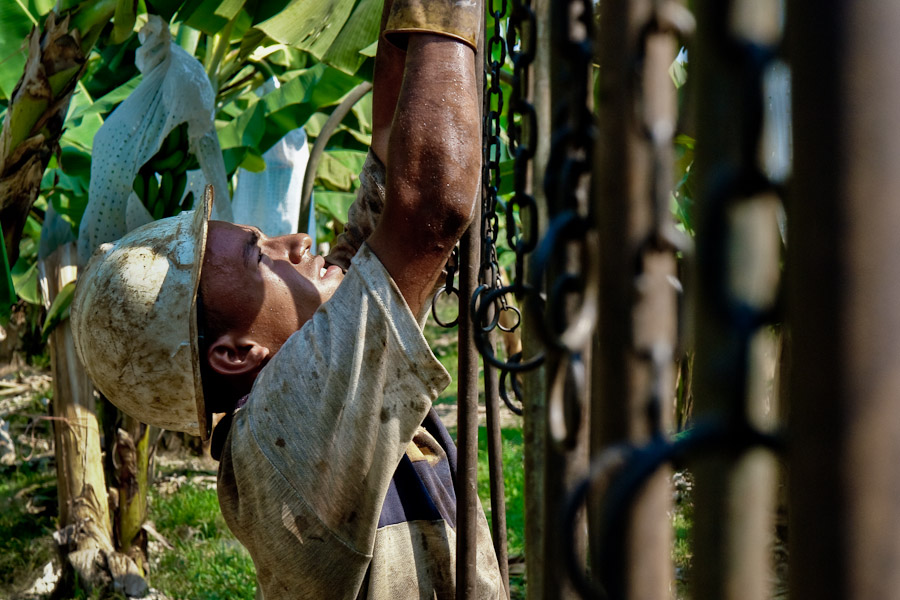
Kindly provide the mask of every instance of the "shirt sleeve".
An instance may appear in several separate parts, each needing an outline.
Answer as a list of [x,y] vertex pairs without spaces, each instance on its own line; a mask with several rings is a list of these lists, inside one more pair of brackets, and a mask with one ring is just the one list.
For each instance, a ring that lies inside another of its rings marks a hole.
[[397,464],[437,394],[449,383],[449,376],[433,355],[398,289],[374,254],[365,244],[333,297],[282,348],[259,375],[247,404],[236,414],[220,466],[219,498],[227,524],[250,551],[266,598],[355,598],[371,556],[382,502]]

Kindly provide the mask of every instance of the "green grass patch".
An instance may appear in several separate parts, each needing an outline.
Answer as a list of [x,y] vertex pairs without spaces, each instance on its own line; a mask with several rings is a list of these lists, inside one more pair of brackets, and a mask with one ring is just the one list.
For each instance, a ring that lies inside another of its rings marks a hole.
[[253,599],[256,591],[255,570],[249,554],[229,531],[220,512],[215,490],[184,485],[171,496],[163,496],[155,491],[151,495],[150,517],[159,531],[174,547],[173,551],[162,549],[150,578],[151,585],[172,599],[210,600]]
[[458,363],[458,344],[456,327],[446,328],[437,325],[431,317],[424,328],[424,335],[438,360],[453,378],[450,384],[439,396],[433,404],[457,403],[458,391],[457,379]]
[[[506,508],[508,553],[511,558],[524,555],[524,531],[525,527],[524,516],[524,447],[521,429],[515,428],[501,429],[502,454]],[[490,486],[486,427],[479,427],[478,475],[478,492],[490,523],[492,518],[492,511],[490,501]]]
[[32,581],[40,575],[45,564],[55,557],[55,543],[52,539],[52,533],[56,530],[57,492],[54,470],[48,468],[45,460],[21,464],[18,468],[11,468],[0,472],[0,597],[11,597],[24,582]]

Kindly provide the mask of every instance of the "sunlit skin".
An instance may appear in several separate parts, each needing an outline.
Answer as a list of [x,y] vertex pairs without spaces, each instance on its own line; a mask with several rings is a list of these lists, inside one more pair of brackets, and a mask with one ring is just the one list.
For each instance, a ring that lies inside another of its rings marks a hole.
[[[423,310],[451,250],[471,220],[478,191],[480,152],[478,147],[480,106],[476,91],[474,54],[471,49],[443,35],[419,34],[410,37],[406,53],[398,52],[385,56],[377,68],[375,126],[372,150],[385,162],[385,203],[381,218],[366,242],[392,279],[413,316]],[[229,329],[216,340],[206,340],[204,387],[207,405],[214,412],[226,411],[250,390],[257,375],[284,343],[335,291],[344,275],[338,266],[326,268],[323,258],[309,254],[310,239],[305,235],[264,238],[255,228],[214,222],[211,226],[200,284],[205,307],[221,308],[222,320]]]
[[[344,275],[339,267],[326,265],[323,257],[311,253],[311,238],[304,233],[269,238],[255,227],[211,220],[201,278],[201,285],[205,305],[211,310],[219,311],[232,326],[222,338],[211,342],[208,357],[213,368],[225,374],[240,374],[245,367],[257,371],[277,352],[288,338],[311,318],[316,309],[333,295]],[[248,354],[252,364],[237,364],[246,359]],[[223,365],[217,358],[232,361]]]

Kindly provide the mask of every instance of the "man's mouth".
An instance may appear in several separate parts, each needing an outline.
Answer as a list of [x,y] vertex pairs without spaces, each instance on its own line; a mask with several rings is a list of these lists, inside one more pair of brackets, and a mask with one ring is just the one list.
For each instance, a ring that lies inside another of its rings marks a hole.
[[342,272],[342,270],[339,266],[335,265],[330,266],[322,267],[319,272],[320,278],[330,277],[338,273]]

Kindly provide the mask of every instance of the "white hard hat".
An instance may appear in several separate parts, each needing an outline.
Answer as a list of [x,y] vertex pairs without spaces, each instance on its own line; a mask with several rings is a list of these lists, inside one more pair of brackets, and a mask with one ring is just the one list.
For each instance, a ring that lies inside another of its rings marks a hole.
[[79,277],[71,307],[71,322],[77,353],[95,386],[117,407],[140,421],[163,428],[208,437],[210,422],[203,395],[200,371],[196,301],[213,197],[212,186],[207,186],[204,196],[194,210],[147,224],[130,232],[118,241],[101,245]]

